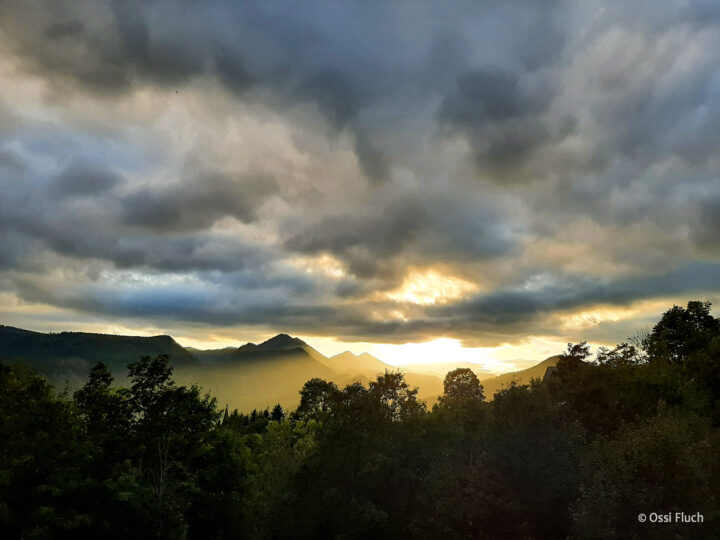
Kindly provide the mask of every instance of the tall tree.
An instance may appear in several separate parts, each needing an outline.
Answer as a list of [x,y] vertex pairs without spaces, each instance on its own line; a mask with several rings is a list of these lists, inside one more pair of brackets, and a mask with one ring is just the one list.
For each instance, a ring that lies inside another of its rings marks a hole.
[[439,403],[442,407],[449,408],[456,408],[474,404],[481,403],[485,400],[484,390],[476,374],[470,368],[458,368],[446,374],[443,384],[444,394],[439,399]]
[[378,398],[385,407],[389,418],[394,421],[406,420],[417,416],[425,412],[426,408],[425,404],[417,399],[418,388],[411,388],[405,380],[402,372],[391,372],[386,370],[384,374],[378,375],[375,381],[370,382],[369,387],[369,391]]
[[689,301],[686,308],[674,306],[663,314],[660,320],[654,327],[649,336],[644,340],[643,345],[650,354],[657,357],[664,357],[671,363],[682,365],[690,355],[706,349],[713,338],[720,336],[720,320],[710,314],[711,302]]

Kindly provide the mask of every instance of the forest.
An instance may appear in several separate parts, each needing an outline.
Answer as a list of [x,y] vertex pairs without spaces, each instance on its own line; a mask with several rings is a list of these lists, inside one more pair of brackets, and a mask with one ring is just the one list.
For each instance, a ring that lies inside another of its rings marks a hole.
[[[720,526],[720,320],[712,315],[710,302],[693,301],[667,310],[650,330],[612,348],[601,348],[592,356],[586,343],[569,344],[552,375],[523,386],[512,385],[488,397],[474,372],[463,367],[447,373],[438,403],[429,409],[399,372],[385,371],[366,386],[356,383],[343,387],[316,377],[303,385],[297,410],[230,411],[199,387],[176,384],[167,356],[143,357],[128,366],[130,385],[118,387],[103,362],[93,367],[84,386],[74,392],[56,389],[34,370],[16,364],[0,363],[0,538],[200,538],[204,539],[337,538],[524,538],[719,538]],[[702,522],[641,522],[639,515],[678,513],[702,516]]]

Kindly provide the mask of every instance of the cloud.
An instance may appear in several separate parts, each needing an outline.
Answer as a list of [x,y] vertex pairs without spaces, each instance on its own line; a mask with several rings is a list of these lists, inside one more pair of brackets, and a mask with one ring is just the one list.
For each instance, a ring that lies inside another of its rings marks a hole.
[[63,197],[89,195],[98,196],[111,189],[122,181],[119,176],[103,168],[91,163],[85,163],[79,162],[71,165],[64,170],[54,181],[50,189],[59,197]]
[[370,179],[376,181],[384,181],[388,179],[390,175],[390,169],[388,161],[383,151],[373,144],[367,135],[357,133],[355,139],[355,152],[358,158],[360,167],[364,174]]
[[457,80],[455,91],[444,99],[438,112],[439,119],[442,124],[465,135],[472,149],[474,160],[479,173],[490,179],[507,180],[535,179],[535,175],[522,170],[541,147],[561,142],[573,132],[576,122],[571,115],[549,120],[544,117],[553,100],[553,93],[542,79],[533,81],[535,88],[523,87],[518,74],[493,66],[461,74]]
[[186,230],[199,230],[206,229],[222,217],[231,216],[243,222],[251,222],[257,219],[259,208],[267,197],[277,191],[277,184],[273,178],[238,178],[217,174],[194,176],[188,180],[158,188],[143,188],[124,197],[121,202],[123,209],[123,223],[134,227],[145,228],[159,232],[176,232]]
[[25,252],[16,247],[26,241],[37,250],[38,243],[62,256],[109,261],[119,268],[143,267],[166,271],[218,270],[228,272],[248,266],[259,266],[270,260],[270,250],[235,235],[221,234],[213,235],[206,229],[225,216],[245,221],[255,220],[258,205],[278,188],[273,179],[213,176],[153,189],[143,188],[125,195],[112,189],[123,182],[117,173],[91,163],[73,163],[46,183],[41,179],[29,177],[8,186],[0,203],[0,238],[11,254]]
[[80,20],[70,20],[70,21],[54,23],[49,25],[45,30],[45,35],[50,39],[60,39],[76,35],[81,33],[85,30],[85,26]]
[[[293,332],[322,332],[348,339],[402,342],[448,335],[474,344],[497,344],[531,335],[561,335],[565,316],[603,304],[623,308],[650,299],[717,295],[719,202],[720,24],[713,2],[655,3],[651,14],[641,1],[601,6],[595,2],[467,1],[440,8],[428,2],[258,3],[111,1],[0,3],[3,97],[0,103],[0,289],[30,301],[98,316],[266,326]],[[472,283],[477,293],[442,305],[419,305],[387,297],[411,275],[431,273]],[[645,318],[601,323],[591,331],[605,339]]]

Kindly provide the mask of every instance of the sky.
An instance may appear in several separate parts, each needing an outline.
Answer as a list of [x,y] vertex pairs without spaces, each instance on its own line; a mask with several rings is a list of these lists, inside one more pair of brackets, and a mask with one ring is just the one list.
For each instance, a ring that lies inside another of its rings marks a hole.
[[720,4],[716,0],[648,1],[460,0],[444,4],[420,0],[317,2],[0,0],[0,323],[42,331],[76,330],[144,335],[169,333],[185,346],[217,347],[261,340],[280,332],[301,336],[324,353],[368,351],[395,365],[462,358],[500,372],[562,351],[568,341],[611,346],[651,326],[668,307],[695,299],[720,301]]

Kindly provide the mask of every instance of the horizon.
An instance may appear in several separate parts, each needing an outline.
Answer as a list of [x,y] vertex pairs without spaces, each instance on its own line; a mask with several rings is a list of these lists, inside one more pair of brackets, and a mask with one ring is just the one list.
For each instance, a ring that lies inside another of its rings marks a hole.
[[[410,370],[417,373],[427,373],[436,375],[442,378],[448,371],[442,367],[444,362],[448,366],[472,365],[478,374],[487,377],[519,371],[535,365],[563,351],[539,358],[492,358],[488,364],[488,358],[474,358],[474,350],[470,349],[464,354],[455,354],[451,360],[444,361],[439,360],[432,349],[433,342],[426,344],[413,343],[401,345],[393,345],[389,347],[406,348],[404,352],[389,355],[394,362],[385,360],[383,353],[388,353],[387,346],[370,343],[343,343],[326,338],[296,336],[282,332],[266,335],[255,340],[205,341],[193,341],[193,345],[166,332],[146,332],[134,333],[130,330],[116,327],[107,327],[103,331],[93,332],[82,330],[61,328],[43,331],[32,328],[14,327],[27,331],[43,333],[70,333],[77,332],[124,337],[150,337],[169,336],[185,349],[204,351],[221,350],[227,348],[238,348],[247,344],[261,344],[277,336],[284,335],[299,339],[329,359],[347,352],[357,356],[368,354],[390,367]],[[455,341],[450,345],[456,349],[462,348],[459,342]],[[448,341],[441,338],[435,341]],[[428,356],[422,357],[423,351]],[[423,345],[431,347],[426,349]]]

